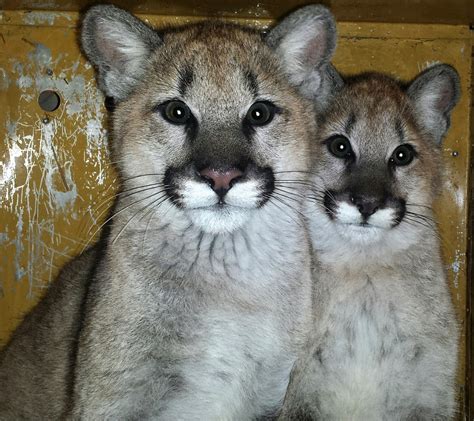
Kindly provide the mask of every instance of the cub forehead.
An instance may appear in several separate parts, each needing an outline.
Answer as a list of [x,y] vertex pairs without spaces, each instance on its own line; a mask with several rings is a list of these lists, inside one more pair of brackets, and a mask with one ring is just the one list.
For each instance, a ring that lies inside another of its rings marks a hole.
[[262,40],[262,36],[258,31],[218,21],[207,21],[163,34],[163,47],[158,49],[157,53],[162,61],[164,55],[169,61],[192,63],[196,66],[209,67],[228,66],[229,68],[234,67],[238,64],[242,66],[262,68],[271,65],[277,68],[277,61],[272,51]]
[[358,110],[369,119],[383,119],[385,115],[403,112],[407,109],[408,98],[400,84],[387,76],[379,74],[371,74],[364,76],[356,77],[346,83],[345,87],[341,94],[344,99],[344,103],[348,104],[350,109],[354,111]]
[[217,103],[233,109],[238,108],[243,110],[258,98],[276,102],[284,108],[297,106],[306,101],[295,94],[281,70],[281,65],[274,51],[265,44],[260,33],[255,30],[226,23],[205,21],[201,23],[164,33],[163,42],[154,52],[140,92],[149,97],[150,102],[164,100],[174,97],[189,101],[188,105],[195,106],[204,112],[206,108],[214,109]]
[[336,96],[324,120],[323,135],[341,134],[358,143],[366,143],[372,146],[377,144],[394,146],[409,141],[418,142],[417,126],[410,101],[402,85],[395,80],[387,76],[379,74],[369,74],[348,79],[344,86]]

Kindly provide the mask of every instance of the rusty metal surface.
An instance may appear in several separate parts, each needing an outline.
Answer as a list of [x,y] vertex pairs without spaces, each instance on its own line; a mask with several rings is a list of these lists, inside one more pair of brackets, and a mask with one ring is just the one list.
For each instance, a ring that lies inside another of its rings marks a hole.
[[[65,262],[80,251],[91,238],[106,215],[108,200],[115,192],[115,176],[108,159],[107,148],[106,115],[101,94],[96,89],[92,70],[81,57],[76,40],[77,13],[7,11],[0,13],[0,184],[0,345],[5,342],[22,314],[34,305]],[[470,157],[469,124],[471,61],[471,37],[466,26],[341,23],[338,27],[341,36],[334,63],[342,71],[350,74],[366,70],[380,70],[405,79],[412,77],[429,63],[437,60],[454,64],[461,76],[463,96],[453,113],[451,129],[442,148],[447,168],[443,194],[436,207],[440,222],[443,253],[459,321],[463,329],[461,348],[461,361],[465,360],[466,272],[468,176]],[[51,112],[42,111],[37,98],[45,90],[56,91],[61,101],[59,108]],[[146,15],[149,22],[158,25],[187,22],[196,18]],[[464,364],[460,364],[459,377],[460,388],[464,387]],[[247,23],[263,26],[270,21],[251,18]]]

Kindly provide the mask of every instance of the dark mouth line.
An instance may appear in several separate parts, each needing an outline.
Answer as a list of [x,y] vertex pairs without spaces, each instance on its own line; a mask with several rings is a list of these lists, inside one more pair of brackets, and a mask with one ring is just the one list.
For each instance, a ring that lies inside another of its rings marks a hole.
[[366,222],[360,223],[346,223],[338,221],[337,221],[339,224],[349,226],[353,226],[363,228],[374,228],[383,229],[383,227],[373,225]]

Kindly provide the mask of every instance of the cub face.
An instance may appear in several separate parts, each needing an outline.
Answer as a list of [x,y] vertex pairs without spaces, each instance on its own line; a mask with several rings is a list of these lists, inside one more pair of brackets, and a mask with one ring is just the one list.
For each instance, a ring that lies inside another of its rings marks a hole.
[[449,124],[449,114],[459,98],[459,79],[454,69],[446,65],[437,65],[420,74],[410,85],[404,86],[392,79],[379,74],[369,74],[350,79],[335,93],[332,103],[324,117],[318,139],[314,144],[313,178],[314,196],[309,210],[312,223],[334,235],[335,240],[358,244],[391,243],[395,248],[397,244],[409,245],[415,239],[420,229],[434,228],[431,211],[441,172],[440,142]]
[[[317,91],[323,84],[324,67],[333,51],[335,34],[332,17],[323,7],[309,6],[291,15],[272,31],[266,40],[256,31],[218,22],[205,22],[172,30],[160,35],[129,14],[112,6],[101,6],[91,9],[85,17],[83,29],[83,44],[85,52],[98,69],[99,84],[106,94],[115,98],[113,160],[117,161],[126,189],[136,189],[131,200],[143,199],[143,205],[156,206],[158,216],[161,210],[182,215],[202,230],[213,233],[230,232],[244,225],[247,220],[267,206],[271,206],[279,180],[290,174],[305,174],[309,168],[309,139],[315,128],[311,103],[297,92],[291,81],[291,72],[300,72],[299,87],[309,79]],[[294,191],[302,190],[302,185],[294,185]],[[169,206],[161,209],[165,201]]]
[[203,229],[214,232],[231,231],[241,226],[253,212],[266,205],[274,192],[275,178],[287,171],[308,171],[308,136],[306,126],[312,128],[311,106],[296,94],[278,70],[279,64],[273,52],[260,41],[258,34],[223,25],[208,24],[165,35],[162,48],[152,54],[146,72],[147,76],[130,96],[118,107],[116,121],[121,138],[115,152],[119,159],[129,158],[122,167],[125,177],[132,176],[137,172],[134,156],[140,156],[140,173],[157,173],[156,181],[161,181],[167,195],[174,205],[188,215],[192,222]]

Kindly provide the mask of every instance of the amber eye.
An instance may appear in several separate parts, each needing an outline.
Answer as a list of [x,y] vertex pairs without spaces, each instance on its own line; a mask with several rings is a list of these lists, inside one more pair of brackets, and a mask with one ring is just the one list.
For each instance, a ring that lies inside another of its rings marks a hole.
[[191,112],[188,107],[184,102],[177,100],[173,100],[162,105],[161,109],[161,113],[163,117],[168,121],[173,124],[180,125],[187,123],[191,116]]
[[349,140],[344,136],[340,135],[336,135],[326,140],[327,147],[330,153],[334,156],[338,158],[345,159],[350,159],[354,157],[354,154]]
[[262,126],[270,123],[274,117],[275,111],[275,107],[272,103],[265,101],[261,101],[253,104],[249,109],[246,116],[246,120],[250,125],[255,126]]
[[392,154],[389,160],[389,163],[396,166],[405,166],[411,163],[416,155],[416,152],[412,146],[408,144],[405,144],[398,146]]

